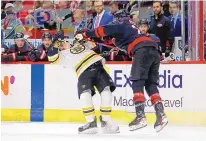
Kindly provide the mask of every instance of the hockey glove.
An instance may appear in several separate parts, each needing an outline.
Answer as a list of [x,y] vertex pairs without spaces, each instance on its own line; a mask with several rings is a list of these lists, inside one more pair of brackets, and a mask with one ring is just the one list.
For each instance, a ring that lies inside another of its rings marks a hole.
[[32,62],[39,61],[40,60],[41,52],[39,50],[35,49],[31,51],[28,53],[28,56],[29,60],[34,61]]

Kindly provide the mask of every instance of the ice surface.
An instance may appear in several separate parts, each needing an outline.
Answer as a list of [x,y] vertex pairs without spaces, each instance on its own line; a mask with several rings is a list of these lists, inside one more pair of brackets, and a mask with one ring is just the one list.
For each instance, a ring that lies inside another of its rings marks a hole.
[[82,135],[78,134],[77,130],[80,124],[61,123],[1,123],[1,127],[2,131],[1,136],[2,141],[74,141],[78,140],[89,141],[107,141],[112,140],[112,141],[116,140],[121,141],[125,140],[130,141],[186,141],[206,141],[206,127],[201,127],[179,126],[175,126],[169,125],[163,130],[159,133],[156,133],[151,125],[150,125],[143,129],[131,132],[129,130],[127,125],[120,125],[120,134],[107,134],[107,135],[100,133],[93,135]]

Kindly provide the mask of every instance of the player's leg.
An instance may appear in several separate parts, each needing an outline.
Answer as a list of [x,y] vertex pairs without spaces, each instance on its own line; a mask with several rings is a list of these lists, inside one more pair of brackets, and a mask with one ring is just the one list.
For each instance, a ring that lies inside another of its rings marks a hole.
[[119,131],[119,127],[115,122],[111,120],[111,118],[110,114],[112,110],[112,93],[115,89],[115,86],[111,78],[104,69],[103,67],[99,67],[98,69],[98,73],[95,81],[95,85],[101,96],[101,102],[100,111],[101,113],[100,120],[103,133],[118,133]]
[[144,127],[147,125],[146,120],[145,112],[144,111],[145,107],[145,103],[144,90],[145,81],[148,77],[148,73],[151,62],[151,59],[149,55],[148,54],[148,48],[141,48],[136,51],[134,56],[133,61],[130,77],[130,79],[132,82],[132,87],[134,96],[133,99],[135,105],[136,115],[135,119],[132,121],[131,121],[129,125],[130,131],[133,131]]
[[97,132],[97,123],[95,115],[95,111],[92,100],[92,97],[94,93],[92,83],[92,79],[89,78],[89,74],[85,72],[79,77],[78,84],[78,91],[80,102],[82,106],[83,113],[87,122],[86,124],[78,128],[79,133],[88,134],[98,133]]
[[154,127],[157,132],[158,132],[164,128],[167,124],[168,122],[166,116],[164,112],[164,105],[163,107],[161,96],[160,98],[158,87],[157,89],[159,78],[159,72],[160,60],[158,52],[154,50],[155,51],[151,51],[151,55],[154,59],[155,58],[153,63],[150,68],[149,74],[149,78],[147,79],[145,84],[145,88],[149,97],[150,97],[152,105],[153,105],[156,112],[156,121]]

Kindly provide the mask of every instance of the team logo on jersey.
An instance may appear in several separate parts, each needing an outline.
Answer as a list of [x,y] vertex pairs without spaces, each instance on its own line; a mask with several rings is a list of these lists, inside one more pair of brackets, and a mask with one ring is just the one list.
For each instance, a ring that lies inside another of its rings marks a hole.
[[70,50],[71,53],[74,54],[78,54],[84,51],[85,50],[85,46],[78,43],[76,43]]

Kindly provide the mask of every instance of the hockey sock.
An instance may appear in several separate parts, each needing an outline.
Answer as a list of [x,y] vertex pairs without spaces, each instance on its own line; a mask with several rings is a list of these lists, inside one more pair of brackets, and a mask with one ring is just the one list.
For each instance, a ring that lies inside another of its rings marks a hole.
[[143,116],[144,115],[145,101],[144,93],[142,92],[137,92],[133,94],[135,95],[134,96],[133,99],[135,104],[135,108],[137,116]]
[[85,116],[85,119],[88,121],[86,122],[90,122],[94,121],[95,117],[95,111],[92,100],[91,91],[89,90],[84,92],[80,95],[80,101],[82,105],[82,109]]
[[112,110],[112,106],[111,108],[112,102],[112,94],[110,90],[110,88],[108,85],[101,93],[101,105],[100,109],[102,117],[103,120],[106,121],[110,118],[110,114]]
[[153,94],[150,96],[150,97],[152,105],[155,105],[157,103],[162,101],[162,100],[159,94],[157,93]]
[[162,102],[162,100],[159,94],[157,93],[155,94],[154,94],[150,96],[152,105],[154,105],[154,109],[155,109],[157,115],[162,114],[160,113],[164,113],[164,108]]

